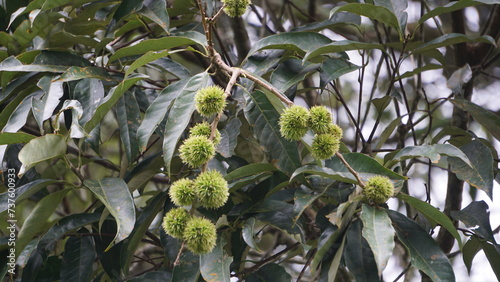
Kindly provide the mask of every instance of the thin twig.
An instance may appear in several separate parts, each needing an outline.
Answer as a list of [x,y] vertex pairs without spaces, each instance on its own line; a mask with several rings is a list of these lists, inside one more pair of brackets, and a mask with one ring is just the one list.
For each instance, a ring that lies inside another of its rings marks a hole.
[[185,242],[183,241],[177,255],[176,260],[175,260],[173,265],[175,266],[173,267],[180,265],[180,257],[183,252],[185,244]]
[[337,152],[336,155],[343,163],[354,177],[355,177],[358,182],[358,185],[363,188],[365,187],[365,184],[361,179],[359,175],[349,164],[345,159],[341,153],[339,152]]

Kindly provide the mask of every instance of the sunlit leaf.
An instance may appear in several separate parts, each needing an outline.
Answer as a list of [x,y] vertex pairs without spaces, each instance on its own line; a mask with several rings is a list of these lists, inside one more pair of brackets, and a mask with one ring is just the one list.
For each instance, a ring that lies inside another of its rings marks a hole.
[[55,134],[48,134],[43,136],[39,137],[33,139],[24,146],[19,153],[19,159],[22,163],[19,173],[22,174],[27,170],[32,167],[41,162],[63,155],[66,153],[67,144],[64,136]]

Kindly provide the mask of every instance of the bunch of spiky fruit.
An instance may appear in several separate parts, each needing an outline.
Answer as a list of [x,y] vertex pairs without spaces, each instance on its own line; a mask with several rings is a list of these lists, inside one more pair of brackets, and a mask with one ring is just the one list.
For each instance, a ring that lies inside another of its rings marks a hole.
[[343,130],[338,125],[334,124],[330,113],[326,107],[322,106],[315,106],[308,110],[305,108],[297,105],[293,105],[285,110],[281,116],[279,122],[281,135],[286,139],[291,140],[299,140],[304,137],[309,128],[315,132],[315,136],[311,148],[311,153],[315,158],[322,159],[328,159],[338,152],[340,145],[340,140],[343,134]]
[[[217,237],[215,225],[209,220],[195,215],[194,207],[198,205],[205,208],[220,208],[227,202],[229,195],[228,183],[218,171],[213,170],[203,171],[193,180],[185,178],[176,181],[170,186],[169,193],[172,202],[178,207],[170,210],[163,219],[163,227],[166,233],[172,236],[183,240],[189,250],[196,254],[210,253],[215,246]],[[207,122],[201,122],[190,129],[190,135],[179,148],[181,160],[191,167],[203,166],[214,157],[216,145],[220,142],[221,136],[216,128],[212,138],[212,126]],[[217,86],[209,86],[198,91],[195,97],[195,108],[203,117],[209,117],[222,112],[226,105],[226,95],[223,89]],[[184,208],[191,205],[191,212]]]

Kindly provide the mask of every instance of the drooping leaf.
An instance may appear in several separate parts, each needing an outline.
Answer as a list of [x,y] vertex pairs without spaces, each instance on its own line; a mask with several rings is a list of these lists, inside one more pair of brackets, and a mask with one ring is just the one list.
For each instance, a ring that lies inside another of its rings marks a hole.
[[281,135],[278,122],[280,116],[267,96],[262,91],[257,91],[250,93],[249,98],[245,112],[245,116],[252,128],[255,137],[266,152],[274,165],[283,172],[290,175],[300,166],[300,161],[296,143],[284,139]]
[[410,196],[403,193],[399,193],[396,197],[402,200],[423,214],[430,223],[434,227],[439,224],[454,236],[458,243],[461,249],[462,247],[462,243],[460,235],[448,216],[443,213],[433,206],[427,203],[416,198]]
[[483,191],[492,199],[492,191],[494,178],[493,167],[493,157],[490,149],[480,141],[476,140],[467,144],[460,147],[460,148],[467,156],[471,163],[472,167],[467,164],[461,159],[454,157],[449,157],[448,160],[451,166],[451,170],[460,180],[464,180],[469,184]]
[[390,217],[395,228],[398,238],[401,242],[408,250],[412,259],[411,261],[413,266],[422,271],[434,281],[455,281],[455,277],[452,266],[448,258],[442,251],[435,240],[421,227],[415,222],[403,215],[395,211],[386,210]]
[[20,132],[16,133],[2,132],[0,134],[0,145],[7,145],[21,143],[27,143],[34,138],[36,138],[36,136],[29,134]]
[[[372,247],[362,235],[362,230],[364,231],[360,220],[355,220],[345,234],[346,240],[346,244],[344,254],[345,261],[348,268],[353,275],[356,281],[380,281],[380,277],[375,259],[374,254],[370,248]],[[392,247],[391,249],[384,251],[384,253],[388,252],[392,253]],[[385,246],[390,247],[390,244]],[[383,213],[385,212],[381,211],[379,212]]]
[[22,164],[22,166],[18,172],[22,175],[25,171],[39,163],[65,154],[67,146],[65,138],[63,135],[53,134],[48,134],[43,136],[35,138],[28,142],[21,150],[18,157]]
[[500,117],[492,112],[478,105],[463,99],[455,99],[450,101],[456,106],[467,112],[473,116],[474,120],[483,126],[498,140],[500,140]]
[[242,124],[238,118],[233,118],[221,129],[219,130],[221,135],[221,140],[216,149],[223,157],[228,158],[234,155],[234,150],[237,145],[237,139],[240,132],[240,128]]
[[78,100],[64,100],[62,107],[53,122],[54,132],[59,132],[59,118],[62,113],[67,110],[71,111],[71,117],[70,135],[69,133],[70,138],[81,138],[85,137],[85,133],[79,122],[83,115],[83,108]]
[[394,237],[395,232],[391,224],[390,218],[388,216],[384,211],[367,205],[363,205],[361,216],[361,219],[363,223],[362,236],[367,242],[373,254],[373,257],[376,263],[378,271],[378,277],[381,277],[383,271],[386,267],[387,263],[393,252],[395,246]]
[[404,11],[407,9],[408,5],[408,1],[406,0],[373,0],[374,4],[378,6],[382,6],[385,7],[395,15],[399,22],[399,26],[401,27],[401,31],[405,31],[407,20],[408,14]]
[[464,223],[466,227],[471,228],[475,233],[477,235],[483,238],[492,242],[495,242],[492,229],[490,223],[490,213],[488,205],[483,201],[474,201],[460,211],[452,211],[451,216],[456,220],[458,220]]
[[185,32],[179,32],[172,36],[155,39],[149,39],[141,42],[135,45],[127,47],[120,49],[110,57],[109,62],[112,62],[123,57],[144,54],[150,51],[157,51],[166,50],[181,46],[190,45],[200,45],[203,47],[207,45],[205,36],[199,32],[193,31],[187,31]]
[[229,256],[224,249],[226,243],[225,239],[220,235],[217,240],[217,244],[211,253],[200,255],[200,271],[203,278],[207,281],[214,281],[229,282],[231,277],[230,265],[233,261],[233,257]]
[[36,99],[32,99],[33,115],[38,124],[41,131],[43,134],[43,122],[48,119],[53,115],[54,111],[59,104],[62,97],[64,93],[63,88],[63,83],[60,81],[53,81],[51,76],[45,76],[39,81],[38,86],[44,90],[45,94],[41,100]]
[[[376,175],[382,175],[386,176],[395,182],[396,186],[400,186],[406,178],[384,167],[375,160],[369,157],[359,153],[350,153],[342,155],[349,164],[359,175],[362,180],[366,181],[370,178]],[[337,156],[331,159],[325,161],[325,166],[321,167],[313,165],[309,165],[303,166],[293,172],[291,179],[292,180],[299,175],[305,173],[317,174],[336,180],[349,183],[357,184],[357,181]]]
[[453,72],[449,79],[447,80],[446,85],[453,93],[462,93],[464,85],[469,82],[472,78],[473,74],[469,64],[467,64]]
[[18,234],[16,242],[16,258],[20,253],[35,236],[38,235],[45,230],[50,226],[49,218],[60,204],[62,200],[71,189],[64,189],[50,194],[46,196],[37,203],[28,216],[24,222]]
[[163,142],[163,154],[165,165],[166,174],[170,175],[170,167],[171,161],[174,155],[175,149],[180,138],[186,128],[195,109],[194,98],[198,90],[208,86],[208,74],[204,72],[194,76],[183,84],[179,85],[180,88],[175,88],[171,90],[178,93],[172,104],[169,115],[166,122],[165,129],[165,134]]
[[[91,190],[106,207],[110,214],[115,218],[117,227],[117,232],[114,240],[116,244],[128,237],[133,230],[136,219],[135,214],[135,205],[126,183],[120,178],[104,178],[99,180],[90,179],[84,180],[84,185]],[[108,250],[113,246],[110,244],[107,249]]]
[[358,70],[360,67],[349,62],[349,61],[341,59],[336,59],[328,58],[323,62],[321,66],[320,77],[320,88],[324,88],[328,83],[336,79],[345,74]]
[[85,124],[84,128],[86,132],[90,132],[100,122],[113,106],[114,106],[127,90],[140,80],[146,78],[146,75],[136,74],[130,76],[126,78],[119,84],[111,89],[107,95],[107,96],[102,99],[95,112],[91,119]]
[[352,25],[359,26],[361,23],[361,17],[352,13],[344,12],[335,13],[335,14],[327,20],[319,22],[314,22],[303,25],[292,29],[291,31],[319,31],[325,29],[329,29],[334,28],[339,26]]
[[201,82],[199,77],[193,78],[189,77],[188,79],[183,79],[170,85],[161,91],[155,100],[151,104],[147,110],[141,123],[137,131],[137,136],[141,152],[144,151],[147,147],[149,139],[159,125],[164,119],[172,102],[182,93],[186,91],[194,91],[197,82]]
[[283,267],[275,263],[269,263],[260,268],[255,272],[247,276],[246,279],[247,282],[257,282],[278,281],[291,281],[292,277],[286,271]]
[[120,137],[129,163],[133,162],[135,157],[139,151],[137,136],[137,132],[140,121],[140,110],[135,97],[134,93],[127,91],[118,101],[116,107],[116,115],[119,127],[120,133]]
[[408,159],[412,158],[423,157],[428,158],[434,163],[438,163],[440,156],[436,149],[431,145],[423,145],[421,146],[407,146],[402,149],[388,154],[384,158],[386,163],[385,165],[390,168],[398,162]]
[[344,253],[347,236],[343,236],[342,241],[339,248],[338,248],[332,261],[328,269],[327,276],[327,280],[323,280],[320,282],[335,281],[342,259]]
[[147,17],[159,25],[163,29],[169,34],[170,18],[166,6],[166,0],[147,0],[143,2],[143,7],[138,12],[138,13]]
[[261,251],[260,250],[256,242],[255,243],[255,238],[256,232],[254,231],[254,227],[256,222],[255,218],[252,217],[245,221],[243,225],[242,232],[242,236],[246,244],[252,248],[257,251]]
[[[96,257],[93,241],[90,236],[77,236],[69,238],[66,242],[61,267],[60,276],[61,280],[79,282],[91,281],[92,275],[92,266]],[[87,229],[83,228],[79,233],[89,233]]]
[[469,240],[465,243],[463,248],[462,249],[462,255],[464,263],[467,269],[469,276],[472,267],[472,263],[474,258],[476,255],[481,249],[481,245],[478,238],[475,236],[471,236]]
[[171,52],[167,50],[168,51],[150,51],[143,55],[138,59],[133,62],[128,68],[125,74],[126,77],[130,75],[132,73],[137,69],[145,65],[146,64],[164,57],[169,55],[172,53]]

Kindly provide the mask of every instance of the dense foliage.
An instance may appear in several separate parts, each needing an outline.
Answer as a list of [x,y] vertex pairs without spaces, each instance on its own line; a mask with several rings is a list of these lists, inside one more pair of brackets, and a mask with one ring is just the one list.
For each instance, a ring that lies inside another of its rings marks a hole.
[[[482,249],[496,277],[500,279],[500,247],[494,238],[499,230],[491,228],[488,204],[475,200],[481,194],[493,199],[493,186],[498,177],[500,117],[490,105],[476,102],[474,93],[495,87],[498,92],[500,17],[499,0],[424,1],[390,0],[356,1],[286,0],[246,0],[75,0],[19,0],[0,4],[0,155],[4,187],[0,196],[1,227],[0,250],[0,275],[23,281],[228,281],[235,278],[248,281],[370,281],[408,279],[421,276],[423,280],[454,281],[457,268],[470,270],[476,254]],[[476,12],[478,19],[471,19],[463,11]],[[472,202],[462,205],[464,195],[470,195]]]

